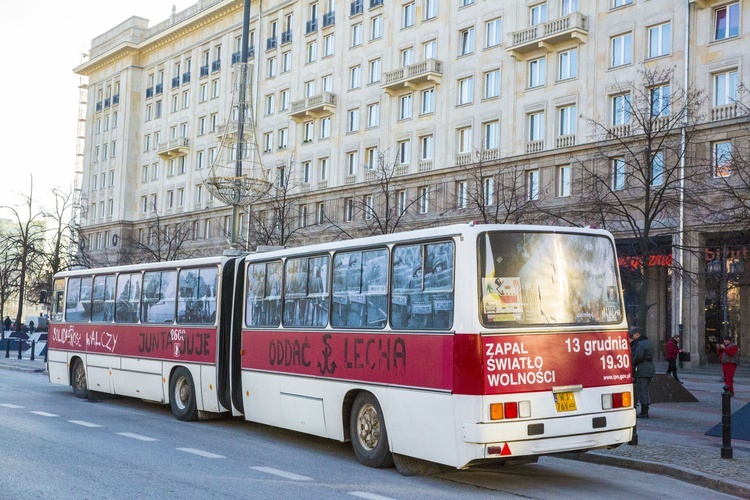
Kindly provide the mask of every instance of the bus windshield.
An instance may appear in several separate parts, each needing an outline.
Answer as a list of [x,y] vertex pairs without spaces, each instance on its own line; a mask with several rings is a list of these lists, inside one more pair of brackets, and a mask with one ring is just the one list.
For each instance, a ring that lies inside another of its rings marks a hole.
[[614,324],[622,321],[622,308],[617,266],[613,245],[607,237],[593,235],[539,232],[486,232],[479,235],[478,241],[479,297],[480,315],[483,326],[496,328],[549,325]]

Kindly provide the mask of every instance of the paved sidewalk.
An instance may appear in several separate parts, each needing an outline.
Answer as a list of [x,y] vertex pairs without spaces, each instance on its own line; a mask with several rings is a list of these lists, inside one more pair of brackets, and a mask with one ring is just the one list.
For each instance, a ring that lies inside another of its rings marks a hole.
[[[700,368],[679,370],[679,375],[685,386],[699,401],[688,403],[658,403],[651,406],[649,420],[638,419],[637,431],[639,444],[635,446],[623,445],[616,449],[595,451],[584,454],[566,454],[568,458],[645,471],[667,476],[750,500],[750,441],[732,440],[733,459],[721,459],[722,437],[705,436],[705,432],[721,422],[721,396],[723,384],[720,365],[709,365]],[[736,412],[750,401],[750,366],[740,366],[735,377],[735,397],[731,400],[732,412]],[[27,359],[17,360],[17,353],[6,359],[3,351],[0,355],[0,369],[43,373],[47,370],[42,356],[33,361]],[[657,373],[666,373],[666,362],[657,362]]]

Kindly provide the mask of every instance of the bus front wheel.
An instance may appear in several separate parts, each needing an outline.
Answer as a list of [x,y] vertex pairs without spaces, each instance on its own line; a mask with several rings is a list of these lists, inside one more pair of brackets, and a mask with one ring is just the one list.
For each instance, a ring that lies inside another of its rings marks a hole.
[[175,371],[170,381],[170,406],[174,415],[178,420],[187,421],[196,420],[198,414],[196,400],[194,383],[190,371],[183,367],[178,367]]
[[71,384],[73,389],[74,395],[78,398],[84,399],[88,397],[88,392],[85,368],[81,360],[79,359],[75,359],[71,372]]
[[378,401],[371,393],[361,392],[357,396],[354,402],[350,419],[350,431],[353,449],[360,462],[364,465],[375,468],[389,467],[393,465],[393,457],[389,447],[386,427],[383,413]]

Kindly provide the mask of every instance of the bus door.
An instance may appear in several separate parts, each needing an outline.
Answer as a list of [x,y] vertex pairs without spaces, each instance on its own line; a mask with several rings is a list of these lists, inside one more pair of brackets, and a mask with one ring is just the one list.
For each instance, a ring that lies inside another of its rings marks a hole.
[[232,309],[234,289],[234,273],[238,259],[227,259],[223,264],[221,270],[221,299],[218,308],[219,312],[218,335],[218,357],[217,361],[218,377],[218,395],[220,404],[225,408],[231,409],[230,357],[231,351]]
[[246,271],[245,258],[236,260],[233,279],[231,283],[233,286],[233,292],[231,304],[233,304],[231,328],[231,335],[230,376],[232,401],[236,410],[244,414],[241,374],[241,361],[244,291]]

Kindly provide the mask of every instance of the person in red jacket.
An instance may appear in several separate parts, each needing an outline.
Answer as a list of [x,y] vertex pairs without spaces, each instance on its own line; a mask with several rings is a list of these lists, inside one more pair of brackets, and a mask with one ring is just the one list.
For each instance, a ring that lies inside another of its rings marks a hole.
[[665,357],[668,363],[667,375],[672,374],[675,380],[681,383],[677,374],[677,364],[676,362],[680,353],[685,352],[678,346],[679,337],[676,335],[667,340],[665,347]]
[[731,396],[734,396],[733,380],[739,358],[739,348],[734,342],[732,335],[726,335],[723,340],[723,345],[718,345],[719,355],[719,360],[722,365],[725,388],[729,390]]

